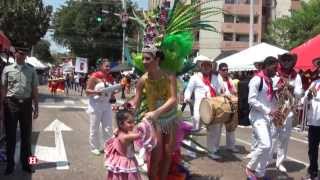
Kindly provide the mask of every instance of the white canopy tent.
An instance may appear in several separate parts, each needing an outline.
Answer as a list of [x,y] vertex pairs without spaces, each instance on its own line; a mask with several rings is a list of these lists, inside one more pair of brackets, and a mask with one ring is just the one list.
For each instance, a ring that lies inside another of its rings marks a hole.
[[217,61],[218,64],[222,63],[226,63],[230,72],[237,71],[244,71],[255,70],[254,63],[257,62],[262,62],[266,57],[271,56],[276,57],[281,54],[287,53],[288,51],[271,45],[266,43],[261,43],[251,47],[232,55]]
[[48,67],[49,66],[47,66],[40,61],[35,57],[27,57],[25,61],[27,63],[31,65],[36,69],[44,69]]
[[[1,56],[0,56],[2,61],[5,62],[7,62],[7,57]],[[13,58],[11,57],[9,57],[9,61],[8,62],[12,64],[13,63],[15,62]]]

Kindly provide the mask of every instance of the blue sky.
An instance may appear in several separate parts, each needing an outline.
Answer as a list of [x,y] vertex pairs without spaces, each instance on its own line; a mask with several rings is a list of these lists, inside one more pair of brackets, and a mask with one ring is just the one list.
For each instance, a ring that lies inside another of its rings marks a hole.
[[[47,33],[43,39],[47,40],[49,41],[51,45],[50,48],[51,52],[54,52],[65,53],[69,50],[65,48],[54,42],[52,38],[53,32],[47,32]],[[43,0],[44,4],[48,5],[52,5],[54,8],[55,9],[59,7],[64,4],[67,0]],[[146,9],[147,7],[147,0],[132,0],[138,3],[139,7]]]

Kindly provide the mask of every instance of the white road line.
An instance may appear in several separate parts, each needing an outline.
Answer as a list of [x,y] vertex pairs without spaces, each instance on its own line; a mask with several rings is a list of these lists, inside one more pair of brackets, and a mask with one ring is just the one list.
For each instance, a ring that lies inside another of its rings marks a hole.
[[74,105],[75,103],[75,101],[71,100],[64,100],[64,104],[69,105]]
[[[287,156],[287,159],[293,161],[300,163],[306,166],[307,168],[309,165],[309,164],[305,162],[299,160],[289,156]],[[247,141],[237,138],[236,137],[236,141],[237,141],[246,145],[251,146],[251,143]],[[223,136],[225,136],[225,133],[222,133]]]
[[72,108],[73,109],[87,109],[87,106],[73,106],[59,105],[40,105],[41,108],[45,108],[58,109]]

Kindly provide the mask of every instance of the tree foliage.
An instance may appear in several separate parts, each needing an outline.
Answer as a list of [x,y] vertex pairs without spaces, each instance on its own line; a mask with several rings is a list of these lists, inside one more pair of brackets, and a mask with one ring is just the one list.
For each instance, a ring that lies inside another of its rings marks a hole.
[[320,33],[320,0],[310,0],[308,3],[302,2],[302,6],[300,10],[293,12],[289,18],[288,16],[280,18],[276,20],[268,27],[268,31],[266,36],[266,40],[270,43],[277,45],[286,49],[291,49],[299,45]]
[[48,41],[44,40],[40,40],[34,47],[34,56],[36,57],[43,62],[48,62],[52,63],[54,62],[54,58],[52,56],[50,52],[50,43]]
[[24,46],[30,47],[34,45],[44,36],[48,29],[52,10],[52,6],[44,6],[42,0],[1,0],[0,5],[0,28],[8,37],[11,41],[13,45],[20,45],[23,43]]
[[[64,6],[55,13],[53,23],[55,29],[54,38],[57,42],[69,48],[76,56],[87,57],[93,64],[99,57],[106,57],[117,60],[121,59],[122,45],[122,24],[120,18],[113,13],[120,13],[122,10],[122,6],[121,1],[114,1],[106,0],[102,1],[95,0],[91,0],[91,2],[83,1],[80,2],[76,1],[67,1],[65,6]],[[127,32],[129,37],[133,37],[138,27],[136,22],[128,21]],[[129,16],[135,6],[131,1],[127,4]],[[102,14],[101,9],[109,11],[109,14]],[[98,22],[97,17],[102,17],[102,21]]]

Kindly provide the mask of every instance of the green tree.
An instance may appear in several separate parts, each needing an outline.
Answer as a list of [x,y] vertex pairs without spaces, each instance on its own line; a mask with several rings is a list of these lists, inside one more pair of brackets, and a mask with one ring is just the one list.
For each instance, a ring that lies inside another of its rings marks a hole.
[[50,52],[50,43],[48,41],[44,40],[40,40],[34,47],[34,56],[36,57],[43,62],[48,62],[53,63],[55,61]]
[[[66,6],[64,6],[55,13],[53,21],[53,25],[55,29],[54,38],[57,42],[67,47],[77,56],[85,57],[89,58],[92,66],[99,57],[106,57],[117,60],[121,59],[122,43],[122,24],[119,17],[114,15],[114,13],[118,13],[122,11],[122,6],[120,2],[107,0],[102,1],[92,0],[90,3],[85,1],[77,2],[79,1],[66,1]],[[127,27],[128,37],[132,37],[137,31],[138,26],[133,22],[129,21]],[[127,4],[128,12],[132,12],[132,9],[137,8],[131,1]],[[109,14],[101,14],[101,9],[109,11]],[[133,42],[129,42],[130,45]]]
[[44,6],[42,0],[1,0],[0,7],[0,29],[7,35],[14,45],[17,44],[22,44],[26,46],[30,47],[36,44],[46,33],[49,26],[49,23],[52,10],[52,6]]
[[276,20],[268,27],[268,31],[265,38],[269,42],[284,48],[289,49],[296,47],[304,42],[320,33],[320,0],[310,0],[308,3],[302,2],[302,7],[300,10],[293,12],[290,17],[283,17]]

